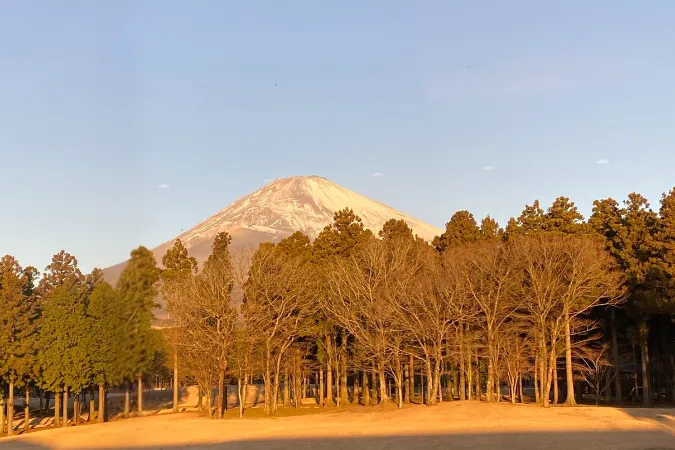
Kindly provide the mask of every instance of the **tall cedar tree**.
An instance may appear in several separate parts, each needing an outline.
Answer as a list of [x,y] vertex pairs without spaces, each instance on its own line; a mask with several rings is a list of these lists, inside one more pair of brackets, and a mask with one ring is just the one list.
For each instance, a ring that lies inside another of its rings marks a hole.
[[448,248],[454,247],[475,242],[481,240],[481,231],[477,224],[473,214],[465,210],[456,212],[446,224],[446,229],[444,233],[434,239],[432,244],[437,250],[441,252]]
[[[12,256],[6,255],[0,261],[0,384],[5,383],[9,386],[8,418],[8,434],[13,434],[14,389],[16,385],[27,387],[35,366],[36,314],[36,307],[33,292],[33,281],[36,271],[31,266],[24,270]],[[3,420],[0,420],[0,434],[3,429]]]
[[92,370],[93,382],[99,386],[99,410],[98,421],[102,423],[105,419],[106,391],[110,388],[116,386],[123,382],[125,374],[123,370],[125,365],[123,349],[127,346],[129,337],[125,331],[125,306],[118,291],[101,279],[90,284],[91,291],[87,308],[87,313],[90,323],[90,342],[93,349],[90,362]]
[[156,265],[155,259],[151,251],[141,246],[131,252],[130,259],[117,284],[117,288],[123,304],[125,322],[124,329],[128,337],[127,344],[123,349],[125,362],[124,373],[130,379],[134,376],[138,378],[138,411],[142,412],[143,395],[142,376],[151,364],[154,351],[151,333],[151,325],[153,318],[153,310],[157,306],[154,301],[156,294],[155,285],[158,280],[160,272]]
[[658,266],[659,246],[656,238],[659,222],[657,214],[651,210],[647,199],[636,193],[631,193],[621,209],[613,199],[594,201],[593,213],[588,223],[606,238],[606,245],[626,275],[626,285],[628,293],[628,301],[624,309],[637,326],[637,343],[640,349],[642,376],[642,399],[645,406],[651,404],[648,337],[648,317],[658,311],[661,297],[659,293],[663,284],[663,273]]
[[[84,277],[78,267],[76,258],[63,250],[52,257],[52,262],[47,267],[38,287],[38,299],[41,315],[38,321],[38,339],[39,381],[43,388],[55,393],[55,423],[60,424],[60,397],[63,392],[63,411],[67,412],[67,395],[69,390],[80,391],[86,384],[90,377],[89,363],[91,348],[85,344],[89,335],[86,317],[86,306],[87,288]],[[64,413],[62,425],[68,423]]]

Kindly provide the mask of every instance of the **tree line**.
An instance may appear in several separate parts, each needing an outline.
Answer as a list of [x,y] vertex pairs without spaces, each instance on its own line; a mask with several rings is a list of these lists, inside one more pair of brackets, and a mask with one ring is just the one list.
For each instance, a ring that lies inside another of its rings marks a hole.
[[[278,404],[299,406],[309,396],[322,406],[420,401],[430,405],[449,400],[522,401],[529,397],[545,406],[558,403],[575,404],[585,384],[596,396],[621,402],[627,397],[637,397],[647,406],[665,390],[675,402],[675,351],[672,317],[675,312],[675,190],[663,195],[659,211],[653,211],[645,198],[634,192],[621,204],[612,199],[597,200],[587,221],[567,197],[559,197],[544,211],[536,200],[502,228],[489,216],[478,223],[469,211],[457,211],[446,224],[445,232],[429,243],[416,236],[404,221],[390,219],[375,236],[350,208],[335,213],[334,220],[313,240],[299,231],[277,243],[264,243],[252,252],[230,249],[231,237],[223,232],[214,239],[211,255],[201,268],[178,239],[163,257],[160,270],[149,249],[137,248],[115,288],[104,282],[99,269],[83,277],[73,256],[61,251],[39,279],[35,267],[23,268],[9,255],[0,262],[0,402],[13,412],[14,389],[32,386],[54,394],[56,423],[62,423],[58,405],[70,393],[75,395],[74,418],[79,418],[82,394],[90,390],[90,412],[94,412],[94,389],[100,390],[98,420],[105,420],[105,390],[125,385],[125,414],[129,413],[129,390],[134,379],[138,388],[138,409],[142,410],[142,376],[162,365],[173,371],[174,407],[177,411],[179,378],[198,384],[206,399],[204,406],[210,416],[222,417],[227,405],[226,383],[236,382],[239,413],[243,415],[250,384],[264,384],[265,412],[275,414]],[[165,301],[172,325],[160,331],[150,328],[157,294]],[[12,430],[12,414],[7,414],[8,432]]]

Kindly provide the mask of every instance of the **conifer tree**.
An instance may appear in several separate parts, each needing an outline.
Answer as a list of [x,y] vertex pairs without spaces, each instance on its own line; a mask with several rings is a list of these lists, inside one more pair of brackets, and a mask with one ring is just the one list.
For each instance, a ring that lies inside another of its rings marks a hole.
[[[36,335],[35,320],[37,316],[33,293],[33,280],[35,272],[31,267],[24,270],[12,256],[6,255],[0,261],[0,382],[5,381],[9,385],[8,419],[8,434],[13,434],[14,390],[15,386],[27,386],[34,369],[35,359],[35,343]],[[4,424],[0,420],[0,434]]]
[[[89,344],[93,349],[90,363],[92,368],[93,381],[99,388],[98,423],[105,422],[106,390],[121,383],[125,374],[122,371],[124,365],[122,349],[124,349],[128,338],[125,334],[124,317],[125,307],[118,292],[104,280],[95,284],[89,298],[87,313],[89,320]],[[94,410],[90,408],[90,421]]]
[[135,375],[138,380],[138,412],[143,413],[143,375],[151,361],[152,355],[151,324],[154,317],[153,310],[157,306],[154,301],[156,294],[155,285],[159,278],[159,270],[152,252],[143,246],[141,246],[131,252],[130,259],[117,284],[118,291],[124,305],[125,330],[128,334],[128,344],[125,349],[126,374],[129,379]]
[[38,286],[37,293],[41,313],[38,323],[39,338],[38,342],[39,380],[44,388],[55,393],[55,423],[60,424],[60,408],[61,396],[63,392],[63,425],[67,424],[67,416],[68,392],[73,388],[77,391],[83,388],[90,376],[88,364],[90,347],[81,344],[88,336],[86,315],[86,296],[88,289],[83,275],[78,267],[76,258],[63,250],[52,258],[51,264],[47,266]]
[[479,241],[481,238],[481,232],[473,215],[465,210],[456,212],[446,224],[446,229],[444,233],[434,239],[432,243],[436,249],[440,252],[444,251],[445,249]]

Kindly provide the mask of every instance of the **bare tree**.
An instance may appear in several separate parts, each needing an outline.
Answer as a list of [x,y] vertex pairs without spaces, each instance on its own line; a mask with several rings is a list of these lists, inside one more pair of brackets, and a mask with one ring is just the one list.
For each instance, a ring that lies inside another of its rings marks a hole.
[[579,356],[578,372],[580,376],[595,392],[595,402],[598,406],[601,395],[609,388],[616,373],[612,370],[612,365],[609,360],[609,348],[605,343],[585,348]]
[[306,260],[301,257],[288,257],[273,244],[262,244],[252,259],[245,291],[245,299],[242,308],[248,329],[255,333],[259,338],[264,351],[264,370],[266,413],[273,414],[276,410],[276,403],[282,359],[285,352],[293,343],[296,337],[300,335],[306,325],[307,314],[310,308],[309,295],[312,291],[312,278],[310,274],[311,269]]

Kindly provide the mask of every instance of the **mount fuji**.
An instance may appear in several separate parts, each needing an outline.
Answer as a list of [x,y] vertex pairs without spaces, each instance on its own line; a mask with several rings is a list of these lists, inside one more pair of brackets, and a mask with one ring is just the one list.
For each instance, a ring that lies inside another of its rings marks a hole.
[[[336,211],[349,207],[361,218],[365,227],[377,233],[386,221],[393,218],[405,220],[416,235],[428,241],[441,234],[443,230],[416,219],[388,206],[359,194],[319,176],[295,176],[274,180],[248,195],[236,201],[219,212],[176,237],[158,246],[152,250],[158,263],[177,238],[181,240],[190,254],[201,264],[210,254],[213,240],[218,233],[225,231],[232,235],[232,247],[243,246],[253,247],[263,242],[277,242],[296,231],[301,231],[313,239],[331,222]],[[106,280],[115,283],[126,263],[121,263],[103,270]]]

